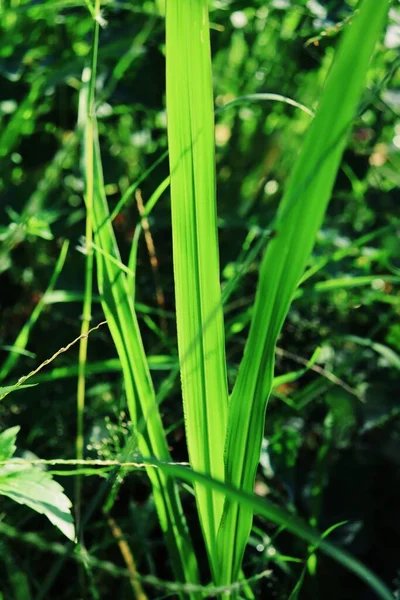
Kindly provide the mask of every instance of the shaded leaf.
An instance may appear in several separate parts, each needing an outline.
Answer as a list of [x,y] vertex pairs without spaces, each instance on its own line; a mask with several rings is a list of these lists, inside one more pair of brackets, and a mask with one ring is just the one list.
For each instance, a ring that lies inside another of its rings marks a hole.
[[47,472],[37,468],[28,467],[11,462],[0,470],[0,495],[5,495],[18,503],[29,507],[37,512],[46,516],[54,526],[55,525],[69,540],[74,541],[75,537],[75,530],[72,516],[70,511],[71,503],[60,484],[53,480],[52,476]]

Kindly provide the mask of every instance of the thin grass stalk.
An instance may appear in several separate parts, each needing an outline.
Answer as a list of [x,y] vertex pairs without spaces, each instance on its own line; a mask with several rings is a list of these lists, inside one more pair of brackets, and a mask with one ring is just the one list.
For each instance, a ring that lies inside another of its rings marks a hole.
[[[388,1],[364,0],[359,12],[342,40],[323,91],[317,113],[308,131],[301,151],[296,161],[277,215],[275,232],[262,261],[254,313],[243,359],[231,398],[226,449],[226,482],[248,492],[253,492],[256,471],[259,460],[266,407],[273,383],[274,358],[277,339],[315,240],[316,234],[322,222],[340,163],[349,130],[361,95],[370,58],[382,29],[388,8]],[[237,577],[252,524],[252,511],[227,500],[218,539],[222,583],[229,583]]]
[[[85,180],[85,196],[86,214],[85,237],[85,274],[84,297],[78,361],[76,445],[76,460],[82,460],[84,456],[84,423],[86,380],[86,369],[88,342],[88,333],[91,321],[94,255],[92,246],[93,242],[93,214],[94,180],[93,137],[93,126],[91,115],[95,110],[95,88],[99,39],[99,21],[94,17],[93,22],[93,36],[90,72],[85,72],[90,75],[86,108],[88,125],[85,132],[85,166],[84,170]],[[77,531],[79,535],[82,485],[82,477],[77,477],[75,483],[75,515]],[[100,13],[100,0],[96,0],[94,9],[96,15]]]

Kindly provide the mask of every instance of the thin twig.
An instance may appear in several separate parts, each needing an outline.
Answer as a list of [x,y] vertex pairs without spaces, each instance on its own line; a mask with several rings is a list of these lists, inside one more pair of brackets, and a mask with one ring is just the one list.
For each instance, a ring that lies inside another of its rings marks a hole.
[[90,334],[104,325],[107,324],[107,321],[102,321],[97,325],[87,331],[87,333],[82,334],[75,339],[66,346],[61,348],[56,352],[49,358],[44,361],[36,368],[26,375],[21,377],[14,386],[10,386],[14,389],[7,392],[2,395],[0,399],[4,398],[16,388],[22,385],[29,379],[35,375],[46,366],[56,359],[61,354],[66,352],[74,345],[82,339],[82,337],[88,337]]
[[130,578],[133,594],[136,600],[148,600],[141,584],[140,577],[137,570],[135,561],[128,543],[121,529],[113,517],[108,513],[106,513],[107,522],[110,528],[111,532],[117,543],[130,575]]
[[344,381],[331,372],[318,365],[309,365],[309,360],[285,350],[279,347],[276,347],[276,354],[280,356],[284,356],[293,360],[299,363],[309,367],[309,369],[321,375],[330,381],[334,384],[341,387],[351,394],[356,397],[363,402],[365,401],[362,395],[355,389],[350,386]]
[[[165,309],[165,298],[159,275],[159,264],[153,239],[150,229],[148,218],[147,218],[140,188],[138,188],[135,193],[135,197],[140,217],[141,217],[141,223],[150,260],[152,270],[156,289],[156,297],[158,306],[163,310]],[[166,334],[168,333],[168,328],[167,321],[164,316],[160,316],[160,323],[162,331]]]
[[[104,467],[115,466],[123,468],[142,468],[149,467],[158,468],[158,464],[154,464],[139,462],[121,462],[117,460],[80,459],[82,460],[74,459],[62,459],[58,458],[54,459],[33,459],[31,460],[27,459],[13,458],[6,461],[0,461],[0,466],[11,464],[15,464],[27,466],[93,466]],[[190,464],[186,462],[166,462],[165,464],[185,466],[190,466]]]

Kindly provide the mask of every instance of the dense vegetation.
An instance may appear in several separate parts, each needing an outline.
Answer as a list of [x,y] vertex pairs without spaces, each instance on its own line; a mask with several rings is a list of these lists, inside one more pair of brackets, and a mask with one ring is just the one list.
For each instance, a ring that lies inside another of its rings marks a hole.
[[[400,12],[395,5],[347,0],[166,0],[149,0],[3,0],[0,13],[0,600],[108,598],[216,597],[220,585],[234,598],[322,599],[387,598],[400,595],[400,413],[398,401],[400,358],[400,292],[398,190],[400,165],[399,78]],[[213,102],[209,66],[208,29],[211,41]],[[209,3],[209,26],[202,16]],[[216,178],[217,221],[213,210]],[[194,472],[179,464],[189,460]]]

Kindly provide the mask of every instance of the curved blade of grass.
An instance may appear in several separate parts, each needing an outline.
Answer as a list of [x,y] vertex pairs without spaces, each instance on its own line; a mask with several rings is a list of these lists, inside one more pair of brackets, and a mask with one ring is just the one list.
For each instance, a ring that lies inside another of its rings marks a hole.
[[383,600],[393,600],[393,595],[382,580],[378,577],[357,559],[350,554],[324,539],[326,535],[322,535],[315,529],[311,527],[294,514],[265,498],[261,498],[236,488],[229,484],[215,480],[208,476],[194,471],[182,465],[160,463],[151,459],[140,459],[145,463],[151,464],[155,468],[173,477],[181,479],[185,482],[203,486],[217,491],[224,495],[232,503],[239,503],[250,512],[260,515],[285,529],[313,546],[313,549],[319,550],[339,563],[359,577],[372,589],[376,592],[377,596]]
[[[47,299],[48,297],[54,289],[65,262],[67,255],[69,245],[69,241],[65,241],[62,247],[48,286],[45,292],[31,314],[28,320],[19,333],[13,345],[16,348],[20,351],[25,349],[29,339],[30,331],[37,321],[47,303]],[[0,370],[0,381],[4,380],[15,366],[21,356],[21,352],[11,351]]]
[[378,342],[374,342],[373,340],[366,338],[362,338],[358,336],[352,335],[346,335],[341,337],[338,339],[347,341],[352,342],[359,345],[371,348],[375,352],[383,358],[392,366],[400,370],[400,356],[393,349],[388,346]]
[[218,108],[216,111],[217,114],[222,112],[230,108],[235,107],[244,103],[251,103],[261,101],[272,101],[284,103],[292,106],[301,110],[313,118],[314,112],[302,104],[290,98],[283,96],[279,94],[271,93],[256,93],[240,97],[233,100]]
[[[231,398],[226,446],[226,482],[252,493],[259,458],[267,400],[270,395],[273,377],[275,345],[298,283],[302,275],[327,206],[346,141],[346,137],[354,117],[363,87],[370,58],[382,29],[388,8],[389,1],[365,0],[351,27],[347,30],[339,48],[325,86],[316,115],[309,128],[301,151],[296,161],[277,215],[275,235],[270,242],[262,261],[254,314],[243,359]],[[227,500],[218,539],[222,583],[228,583],[237,577],[250,531],[253,512]]]
[[[190,461],[195,469],[222,481],[224,476],[223,451],[227,417],[227,389],[223,318],[219,272],[215,187],[214,124],[210,44],[207,0],[175,0],[167,4],[166,20],[167,93],[168,139],[170,161],[174,272],[177,316],[177,326],[185,423]],[[217,571],[215,541],[223,506],[223,497],[211,491],[200,487],[195,490],[200,519],[213,570]]]
[[[130,415],[138,436],[139,449],[143,452],[148,452],[164,460],[171,460],[159,411],[155,399],[155,395],[142,342],[138,323],[126,276],[118,265],[121,260],[110,218],[104,190],[101,159],[96,122],[93,113],[90,118],[93,128],[93,155],[94,177],[93,216],[95,245],[102,249],[102,253],[95,251],[99,290],[102,297],[102,305],[119,356],[124,377],[125,388]],[[179,581],[198,582],[198,577],[196,560],[187,529],[175,483],[163,474],[148,471],[153,488],[154,499],[159,518],[176,576]],[[81,125],[85,124],[85,114],[81,115]]]
[[299,283],[300,286],[307,280],[326,266],[330,262],[337,262],[350,255],[358,248],[366,245],[377,237],[392,230],[399,225],[396,221],[395,222],[380,228],[374,231],[360,237],[355,240],[345,248],[341,248],[331,253],[326,254],[322,256],[310,267],[307,270],[303,275]]
[[380,281],[392,283],[400,283],[400,277],[395,275],[385,275],[372,275],[353,277],[346,277],[326,280],[318,282],[310,288],[301,288],[297,289],[294,295],[294,298],[298,298],[303,296],[323,293],[338,289],[350,289],[365,286],[372,284],[376,281]]

